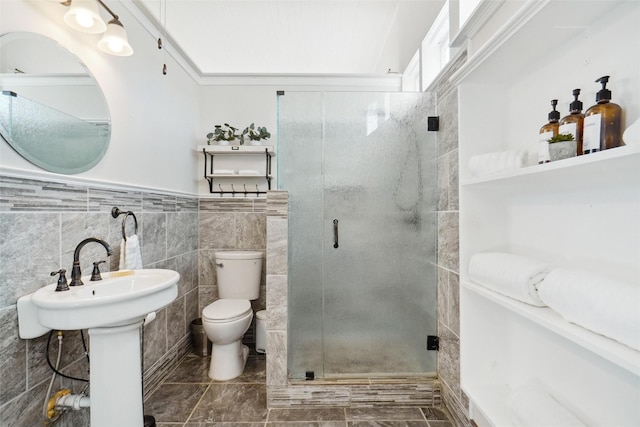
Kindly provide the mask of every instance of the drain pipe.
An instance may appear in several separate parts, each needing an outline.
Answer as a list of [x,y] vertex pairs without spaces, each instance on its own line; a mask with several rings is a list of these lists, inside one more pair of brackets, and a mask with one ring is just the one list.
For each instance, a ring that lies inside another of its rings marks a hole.
[[66,394],[59,397],[55,403],[55,408],[69,408],[74,410],[78,410],[90,407],[90,398],[82,394]]
[[71,394],[71,390],[67,389],[59,390],[53,397],[51,397],[47,403],[47,419],[55,421],[62,414],[71,410],[79,410],[90,407],[90,398],[82,394]]

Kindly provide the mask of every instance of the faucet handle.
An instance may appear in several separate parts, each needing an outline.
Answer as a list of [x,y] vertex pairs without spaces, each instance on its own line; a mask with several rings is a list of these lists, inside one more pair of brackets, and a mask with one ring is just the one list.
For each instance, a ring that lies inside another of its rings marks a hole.
[[101,275],[99,268],[99,265],[106,262],[105,260],[101,260],[103,261],[99,261],[93,262],[93,269],[90,281],[98,281],[102,280]]
[[58,274],[60,275],[57,284],[55,291],[57,292],[62,291],[67,291],[71,288],[69,288],[65,274],[66,274],[66,270],[64,269],[60,269],[59,271],[55,271],[50,273],[51,276],[54,276]]

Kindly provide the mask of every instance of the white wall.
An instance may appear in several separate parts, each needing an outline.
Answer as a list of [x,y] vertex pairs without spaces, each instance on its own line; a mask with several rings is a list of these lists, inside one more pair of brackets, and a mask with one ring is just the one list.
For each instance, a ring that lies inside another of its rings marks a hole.
[[[197,142],[198,86],[168,55],[157,49],[156,41],[118,1],[107,1],[108,5],[118,14],[127,31],[135,55],[121,58],[102,53],[96,46],[99,36],[77,32],[64,24],[62,18],[67,9],[57,3],[39,0],[1,0],[0,5],[0,34],[15,31],[29,31],[46,35],[54,39],[77,55],[89,68],[102,88],[110,108],[112,123],[112,135],[109,148],[103,160],[94,168],[75,177],[93,180],[190,193],[197,193],[196,171],[198,164],[192,149]],[[41,171],[14,152],[3,140],[0,144],[0,166],[3,171],[23,171],[42,175]],[[161,71],[164,61],[168,67],[168,74],[163,76]]]

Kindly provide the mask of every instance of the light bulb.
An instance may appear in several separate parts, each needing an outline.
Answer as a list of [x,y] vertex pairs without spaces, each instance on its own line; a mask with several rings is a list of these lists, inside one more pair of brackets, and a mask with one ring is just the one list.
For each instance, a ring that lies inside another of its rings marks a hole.
[[113,40],[108,42],[109,49],[113,52],[118,53],[122,52],[124,46],[123,43],[115,40]]
[[90,14],[86,13],[77,13],[75,17],[77,23],[84,28],[91,28],[94,23],[94,19],[93,18]]

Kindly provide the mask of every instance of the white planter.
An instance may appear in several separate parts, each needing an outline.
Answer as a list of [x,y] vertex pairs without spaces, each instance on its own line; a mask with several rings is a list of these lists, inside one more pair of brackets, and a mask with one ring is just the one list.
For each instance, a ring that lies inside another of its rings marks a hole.
[[575,157],[577,153],[577,141],[573,140],[574,141],[563,141],[559,142],[549,143],[549,152],[551,161],[561,160],[566,158]]

